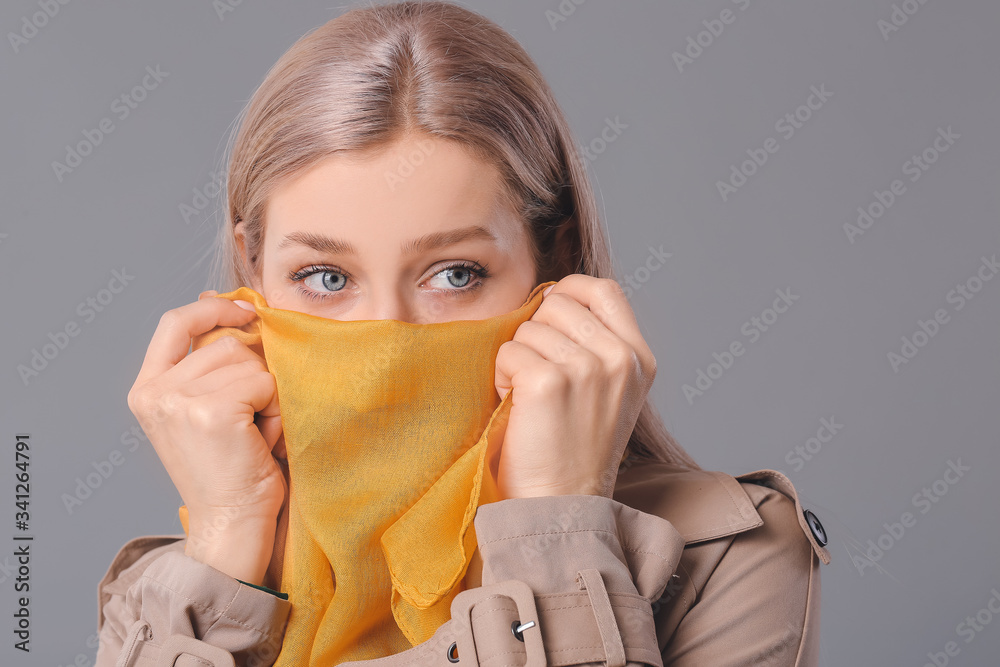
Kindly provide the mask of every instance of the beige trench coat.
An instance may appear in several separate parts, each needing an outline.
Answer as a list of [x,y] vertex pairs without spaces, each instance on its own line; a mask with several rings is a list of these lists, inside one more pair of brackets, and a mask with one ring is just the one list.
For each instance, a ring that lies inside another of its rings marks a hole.
[[[792,483],[777,471],[762,470],[735,477],[716,471],[676,471],[662,463],[622,466],[613,498],[585,495],[509,499],[480,506],[473,522],[479,547],[466,580],[469,587],[454,598],[450,618],[429,640],[392,657],[342,663],[351,667],[557,665],[720,667],[759,665],[810,667],[818,664],[820,605],[820,563],[830,563],[825,531],[815,515],[802,508]],[[122,546],[99,584],[97,667],[223,667],[270,667],[277,656],[292,603],[269,592],[245,584],[184,554],[184,534],[137,537]]]

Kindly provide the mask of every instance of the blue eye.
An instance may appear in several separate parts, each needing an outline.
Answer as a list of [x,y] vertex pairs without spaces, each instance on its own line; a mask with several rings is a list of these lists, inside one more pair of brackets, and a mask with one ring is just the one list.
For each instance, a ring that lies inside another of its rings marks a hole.
[[[432,281],[439,276],[446,276],[446,284],[462,289],[474,279],[474,273],[472,269],[468,267],[459,265],[447,268],[434,275],[431,279]],[[460,284],[456,285],[450,281],[457,277]]]
[[[346,278],[345,274],[327,270],[313,272],[305,276],[303,280],[303,284],[318,292],[322,293],[326,291],[332,292],[341,291],[346,283]],[[313,278],[318,276],[321,280],[317,283]]]
[[[336,267],[317,265],[311,265],[287,275],[290,280],[297,283],[297,291],[311,300],[321,301],[331,298],[338,292],[343,291],[350,275]],[[439,276],[445,276],[446,285],[452,286],[431,290],[457,296],[466,294],[482,287],[486,279],[491,275],[488,269],[488,265],[471,262],[459,262],[442,268],[430,280],[432,281]],[[311,280],[312,276],[319,276],[319,280]]]

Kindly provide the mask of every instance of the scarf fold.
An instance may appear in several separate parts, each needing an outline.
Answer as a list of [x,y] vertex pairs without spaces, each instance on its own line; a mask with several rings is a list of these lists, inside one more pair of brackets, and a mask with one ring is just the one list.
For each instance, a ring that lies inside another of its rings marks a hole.
[[[512,391],[501,402],[494,387],[496,352],[538,308],[548,281],[534,287],[522,305],[511,312],[481,320],[463,320],[419,325],[395,320],[340,321],[267,306],[263,296],[246,286],[217,296],[254,303],[258,317],[243,327],[218,327],[193,339],[193,351],[229,334],[261,353],[276,382],[287,457],[287,526],[277,587],[288,594],[292,607],[276,667],[319,667],[392,655],[425,641],[450,617],[451,599],[465,588],[464,577],[477,546],[473,521],[478,506],[500,499],[489,463],[500,455],[489,443],[509,418]],[[187,534],[186,505],[178,511]]]

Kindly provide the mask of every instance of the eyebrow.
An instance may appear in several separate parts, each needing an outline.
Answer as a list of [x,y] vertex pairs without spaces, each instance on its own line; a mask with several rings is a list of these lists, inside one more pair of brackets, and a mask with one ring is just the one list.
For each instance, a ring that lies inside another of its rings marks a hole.
[[[475,225],[463,228],[431,233],[405,243],[400,247],[403,255],[412,255],[424,251],[452,245],[468,240],[483,239],[496,243],[497,237],[485,227]],[[322,253],[340,255],[358,255],[356,246],[344,240],[313,233],[295,231],[285,236],[276,248],[280,249],[296,245],[303,245]]]

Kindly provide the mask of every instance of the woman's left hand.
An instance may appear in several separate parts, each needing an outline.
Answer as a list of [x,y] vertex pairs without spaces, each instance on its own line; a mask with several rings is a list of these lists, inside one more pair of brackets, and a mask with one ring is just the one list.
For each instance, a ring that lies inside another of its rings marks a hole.
[[512,340],[500,345],[496,359],[495,386],[501,398],[514,387],[508,425],[494,447],[500,447],[500,460],[492,463],[501,498],[575,494],[612,496],[620,462],[656,373],[656,360],[639,331],[638,323],[621,287],[615,281],[574,273],[555,283],[531,318],[519,326]]

